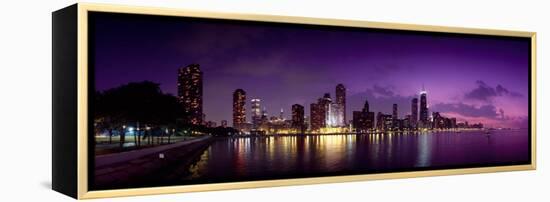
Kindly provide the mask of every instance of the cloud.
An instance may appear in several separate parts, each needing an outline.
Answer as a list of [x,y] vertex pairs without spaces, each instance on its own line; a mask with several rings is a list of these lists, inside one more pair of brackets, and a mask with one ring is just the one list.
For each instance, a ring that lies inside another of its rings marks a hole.
[[493,98],[498,97],[504,96],[515,97],[522,97],[523,95],[519,93],[510,91],[499,84],[495,87],[492,87],[486,84],[484,81],[478,80],[476,83],[477,87],[474,89],[468,92],[464,95],[465,98],[471,100],[478,100],[488,102],[492,101]]
[[285,65],[286,56],[282,54],[271,54],[263,55],[259,55],[253,58],[249,58],[245,57],[237,58],[235,62],[229,62],[223,72],[225,74],[244,77],[249,78],[254,78],[270,76],[279,76],[284,70],[282,67],[286,66]]
[[392,91],[392,87],[388,86],[389,87],[382,87],[376,84],[375,84],[372,89],[373,93],[376,95],[386,97],[392,97],[396,94]]
[[497,119],[505,114],[502,109],[498,110],[495,106],[490,104],[486,105],[479,106],[479,107],[462,103],[438,103],[431,107],[430,111],[436,111],[444,113],[454,113],[459,114],[463,116],[470,117],[480,117],[493,119]]

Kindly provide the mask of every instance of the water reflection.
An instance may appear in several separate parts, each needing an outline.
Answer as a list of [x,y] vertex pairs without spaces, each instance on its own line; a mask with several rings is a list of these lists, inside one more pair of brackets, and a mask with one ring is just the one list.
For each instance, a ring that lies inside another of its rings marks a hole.
[[207,149],[196,164],[189,169],[190,174],[183,178],[187,180],[200,179],[225,180],[223,179],[241,180],[265,177],[305,176],[349,172],[370,172],[423,167],[460,165],[482,163],[497,163],[523,161],[528,160],[528,137],[526,129],[517,131],[497,131],[489,138],[481,132],[465,132],[461,133],[449,132],[424,132],[363,134],[292,136],[245,137],[220,138]]
[[422,132],[420,136],[418,138],[418,147],[419,151],[417,157],[418,155],[417,161],[415,165],[417,167],[429,167],[430,157],[431,144],[428,143],[429,139],[428,140],[429,136],[425,133],[427,132]]

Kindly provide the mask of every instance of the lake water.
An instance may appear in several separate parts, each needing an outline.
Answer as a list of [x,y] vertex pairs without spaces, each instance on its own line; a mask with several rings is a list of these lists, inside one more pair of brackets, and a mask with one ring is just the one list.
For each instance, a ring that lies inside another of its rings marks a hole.
[[302,136],[237,137],[219,138],[203,153],[197,163],[188,169],[191,174],[184,176],[180,179],[182,183],[240,181],[266,179],[320,176],[414,170],[481,166],[529,163],[529,136],[527,130],[496,130],[487,135],[482,131],[440,132],[377,134],[318,135]]

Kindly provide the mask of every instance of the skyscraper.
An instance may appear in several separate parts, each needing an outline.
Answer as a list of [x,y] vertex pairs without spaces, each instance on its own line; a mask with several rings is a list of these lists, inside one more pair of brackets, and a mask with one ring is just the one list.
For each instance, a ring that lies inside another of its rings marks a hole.
[[321,123],[321,128],[323,128],[327,127],[327,123],[331,122],[330,121],[330,106],[332,102],[332,100],[330,94],[331,93],[325,93],[323,97],[319,99],[319,109],[322,115],[322,119],[323,119]]
[[301,133],[303,133],[305,129],[305,125],[304,108],[303,106],[298,104],[294,104],[293,106],[292,104],[292,120],[291,124],[292,128],[300,132]]
[[412,118],[410,114],[408,116],[407,114],[403,120],[403,124],[402,127],[408,129],[410,129],[412,127],[411,120]]
[[364,106],[362,110],[364,112],[369,112],[369,103],[367,99],[364,104]]
[[312,131],[316,131],[320,129],[322,126],[322,122],[324,121],[323,117],[323,111],[318,103],[311,103],[310,106],[310,128]]
[[410,124],[412,127],[416,127],[418,119],[418,98],[413,98],[411,102],[411,113]]
[[242,89],[237,89],[233,94],[233,126],[238,129],[242,124],[246,123],[246,112],[245,108],[246,96],[246,92]]
[[203,102],[202,98],[203,92],[203,84],[202,80],[203,74],[200,69],[200,65],[196,64],[192,64],[178,70],[178,100],[183,106],[185,115],[183,117],[185,122],[191,124],[197,125],[202,124],[203,110]]
[[329,93],[325,93],[323,97],[318,99],[317,103],[311,103],[310,108],[311,130],[319,130],[320,128],[324,128],[327,126],[327,122],[329,122],[329,115],[330,105],[332,102],[331,98]]
[[353,111],[352,114],[352,126],[357,130],[355,131],[361,132],[362,130],[362,112],[360,111]]
[[356,130],[358,132],[366,132],[374,127],[374,112],[370,112],[369,109],[369,105],[368,100],[366,100],[363,108],[362,111],[354,111],[353,114],[353,126]]
[[375,120],[374,119],[374,112],[365,112],[364,115],[366,115],[364,123],[365,129],[373,129],[374,127]]
[[398,126],[398,106],[397,104],[393,104],[392,111],[392,126],[393,128],[397,128]]
[[427,124],[428,119],[428,115],[427,98],[427,93],[423,87],[422,91],[420,93],[420,121],[424,122],[423,123],[423,124]]
[[398,106],[397,104],[393,104],[392,113],[392,118],[393,120],[397,120],[398,118]]
[[344,112],[343,105],[341,105],[336,103],[333,103],[329,104],[327,124],[328,127],[345,127],[344,116]]
[[344,126],[346,122],[347,124],[346,111],[346,89],[343,84],[338,84],[336,87],[336,104],[340,105],[340,106],[342,110],[341,115],[338,115],[343,117],[343,124]]
[[259,99],[251,99],[251,111],[252,115],[251,115],[253,126],[254,129],[258,129],[261,123],[262,115],[260,103],[262,101]]

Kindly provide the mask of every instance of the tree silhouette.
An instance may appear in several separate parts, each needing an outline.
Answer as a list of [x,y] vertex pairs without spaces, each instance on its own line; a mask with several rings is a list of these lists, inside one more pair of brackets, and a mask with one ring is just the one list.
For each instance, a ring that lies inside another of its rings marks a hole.
[[[122,147],[125,141],[125,130],[130,125],[139,123],[140,126],[154,126],[155,130],[163,126],[172,126],[176,124],[176,120],[183,114],[183,110],[176,97],[172,95],[163,93],[160,89],[159,84],[148,81],[141,82],[133,82],[101,92],[96,92],[94,106],[95,118],[105,121],[99,125],[105,130],[118,130],[120,135],[120,147]],[[151,136],[154,131],[144,131],[145,136]],[[136,138],[140,138],[139,134]]]

